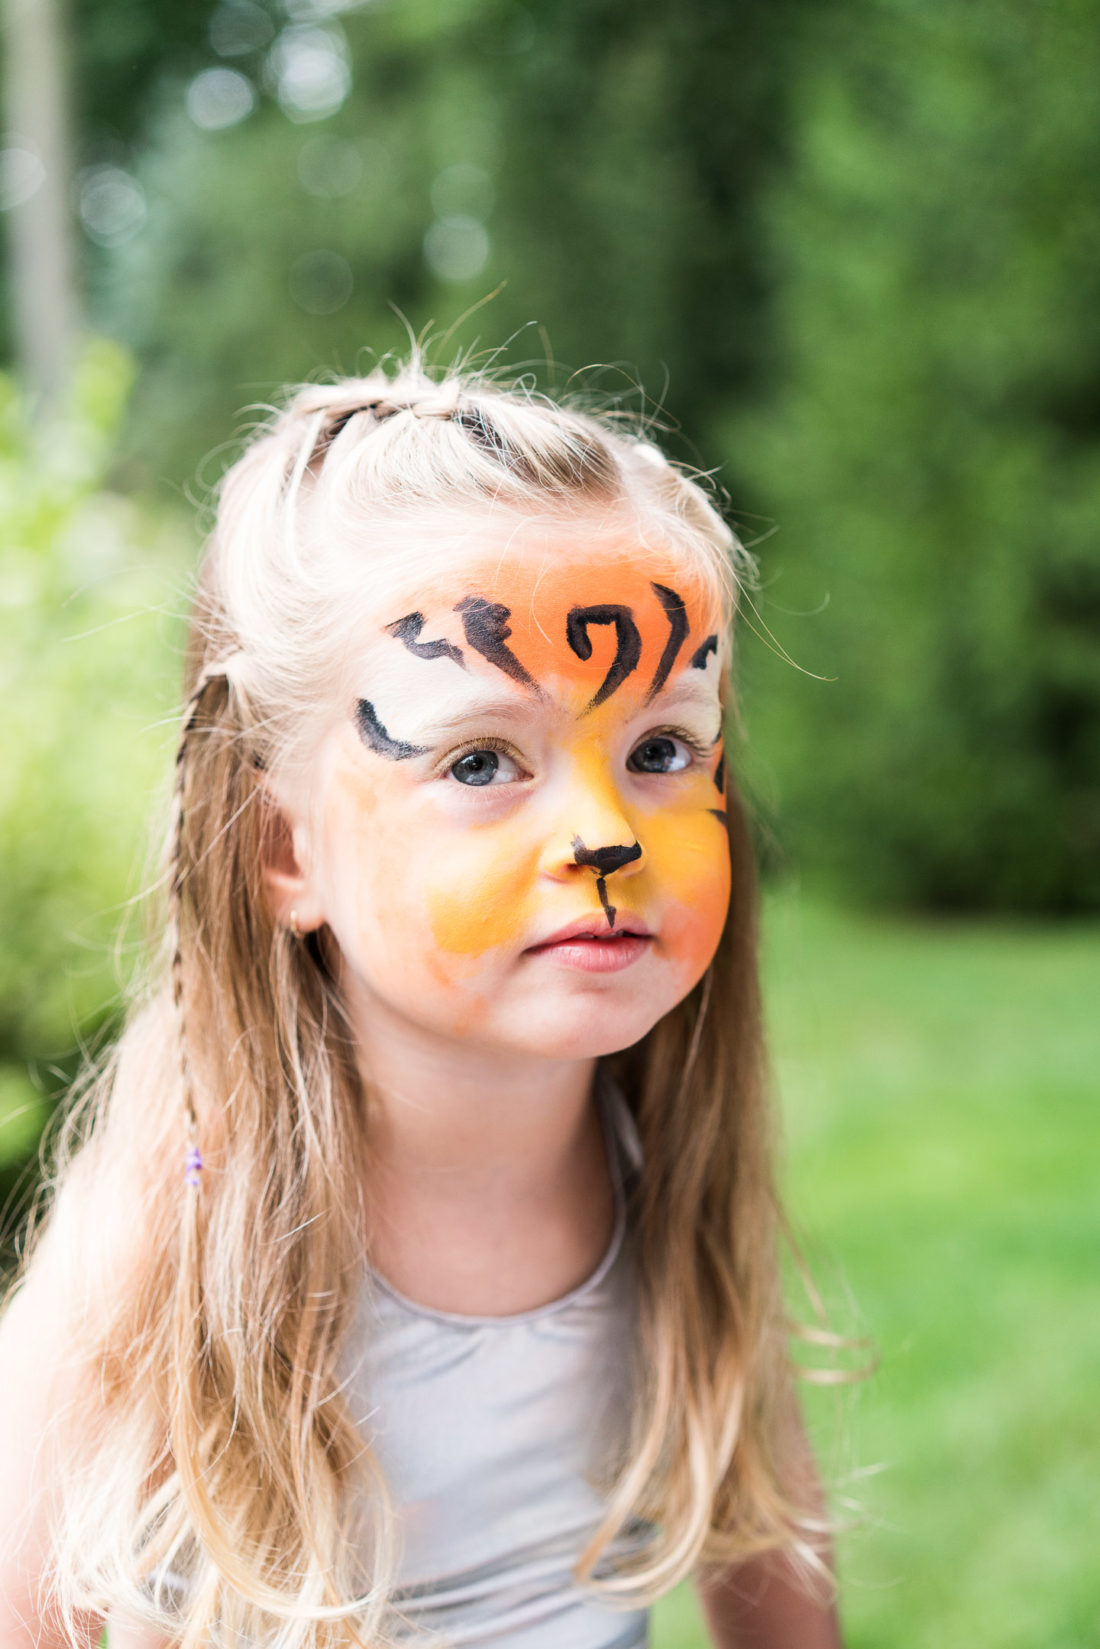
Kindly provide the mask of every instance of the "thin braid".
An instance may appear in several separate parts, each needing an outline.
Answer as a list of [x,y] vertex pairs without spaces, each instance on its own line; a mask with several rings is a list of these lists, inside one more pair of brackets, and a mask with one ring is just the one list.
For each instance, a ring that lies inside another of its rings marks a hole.
[[[334,405],[323,413],[321,426],[315,438],[310,442],[307,465],[324,459],[329,449],[352,419],[362,414],[370,414],[373,429],[389,419],[403,413],[409,413],[418,419],[462,422],[456,406],[421,406],[416,399],[395,400],[380,390],[376,395],[349,406]],[[316,415],[317,408],[311,406],[308,411]]]
[[220,680],[228,684],[229,678],[226,665],[211,666],[203,671],[185,706],[176,758],[172,802],[171,854],[168,899],[168,932],[171,951],[170,964],[173,1002],[176,1020],[182,1094],[188,1133],[188,1144],[185,1161],[185,1182],[189,1188],[198,1191],[203,1164],[199,1140],[199,1126],[187,1045],[184,1006],[182,936],[183,839],[186,797],[186,757],[189,740],[196,726],[203,699],[212,682]]

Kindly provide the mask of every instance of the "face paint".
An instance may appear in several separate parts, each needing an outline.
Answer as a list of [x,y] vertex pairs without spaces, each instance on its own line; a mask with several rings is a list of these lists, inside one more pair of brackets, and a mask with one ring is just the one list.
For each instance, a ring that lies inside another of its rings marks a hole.
[[490,542],[407,594],[403,606],[365,613],[349,709],[325,743],[315,824],[319,902],[360,992],[424,1029],[560,1056],[607,1052],[637,1040],[697,982],[717,948],[730,892],[723,794],[716,612],[698,584],[669,562],[643,566],[636,543],[570,526],[528,533],[520,550]]
[[650,688],[648,697],[651,702],[660,691],[668,677],[689,630],[689,623],[683,600],[676,590],[655,582],[652,587],[664,609],[669,623],[669,634]]
[[487,600],[481,595],[466,596],[454,609],[461,614],[467,643],[489,662],[519,683],[537,693],[539,687],[505,643],[512,632],[507,622],[511,610],[503,604]]
[[438,640],[422,642],[418,639],[425,622],[423,614],[414,612],[386,627],[390,633],[400,640],[414,656],[426,660],[449,658],[465,669],[465,663],[461,650],[446,640]]
[[566,635],[569,646],[579,659],[586,661],[592,657],[593,645],[589,635],[589,625],[614,624],[617,649],[604,679],[586,709],[593,710],[606,700],[637,667],[642,649],[641,637],[630,610],[618,605],[602,604],[593,606],[571,608],[566,621]]
[[359,699],[356,709],[356,720],[360,735],[368,748],[383,758],[396,761],[426,754],[428,748],[393,739],[380,722],[372,704],[364,699]]
[[574,859],[577,864],[591,866],[597,871],[596,890],[610,929],[614,929],[616,913],[615,907],[610,904],[606,887],[606,877],[631,862],[641,857],[641,847],[636,842],[628,847],[612,846],[595,849],[588,849],[579,836],[573,838]]
[[707,637],[692,656],[691,661],[692,668],[702,670],[706,668],[709,657],[717,653],[718,639],[717,635],[713,634]]

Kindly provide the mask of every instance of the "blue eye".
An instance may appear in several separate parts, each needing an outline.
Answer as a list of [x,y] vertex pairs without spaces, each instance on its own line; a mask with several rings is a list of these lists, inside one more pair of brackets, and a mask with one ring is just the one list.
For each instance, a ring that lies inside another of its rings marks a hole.
[[450,769],[451,774],[461,783],[472,786],[482,786],[490,783],[499,767],[499,759],[496,753],[489,750],[472,752],[461,758]]
[[628,770],[644,774],[664,774],[682,771],[690,765],[692,758],[691,751],[678,739],[665,735],[654,735],[642,741],[631,753],[627,761]]
[[505,753],[489,748],[480,748],[468,752],[452,763],[448,770],[449,775],[464,786],[483,787],[495,782],[502,783],[514,782],[521,776],[516,762]]

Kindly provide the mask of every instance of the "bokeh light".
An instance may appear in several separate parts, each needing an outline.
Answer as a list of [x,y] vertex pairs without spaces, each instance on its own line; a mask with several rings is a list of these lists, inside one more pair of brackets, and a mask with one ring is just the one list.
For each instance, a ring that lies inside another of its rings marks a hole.
[[350,299],[354,285],[354,278],[349,262],[341,255],[328,249],[317,249],[301,255],[292,263],[289,273],[289,282],[291,294],[296,304],[307,313],[318,316],[330,315],[342,308]]
[[85,231],[95,243],[108,248],[120,246],[134,237],[144,225],[147,213],[144,190],[135,177],[118,165],[101,164],[84,169],[77,178],[79,212]]
[[352,81],[346,45],[341,32],[334,26],[293,25],[282,30],[268,57],[266,76],[285,114],[294,122],[308,122],[327,118],[339,110],[349,95]]
[[423,248],[426,264],[438,278],[449,283],[459,283],[471,280],[481,273],[487,263],[490,247],[489,237],[484,227],[477,219],[467,215],[449,215],[434,221],[425,234]]
[[19,205],[33,196],[45,179],[46,174],[43,162],[27,141],[13,134],[5,134],[0,152],[0,210],[6,210]]
[[275,25],[269,13],[251,0],[226,0],[213,12],[208,31],[211,47],[221,57],[244,56],[269,45],[275,34]]
[[213,67],[200,72],[191,82],[187,89],[186,104],[189,115],[196,125],[205,130],[217,130],[237,124],[251,113],[256,101],[254,88],[246,76],[234,70],[221,67]]

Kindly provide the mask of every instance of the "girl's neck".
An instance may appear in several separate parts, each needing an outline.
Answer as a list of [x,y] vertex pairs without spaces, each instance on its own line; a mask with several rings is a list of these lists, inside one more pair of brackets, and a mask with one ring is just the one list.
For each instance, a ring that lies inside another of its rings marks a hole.
[[457,1044],[373,1014],[359,1041],[359,1060],[367,1097],[370,1164],[386,1173],[424,1177],[460,1175],[474,1199],[478,1180],[499,1187],[503,1178],[513,1191],[534,1190],[553,1179],[572,1153],[590,1104],[595,1060],[554,1061]]
[[552,1061],[436,1039],[371,1003],[371,1013],[354,1017],[368,1110],[364,1173],[367,1242],[375,1269],[400,1290],[421,1303],[447,1310],[497,1315],[529,1309],[553,1299],[582,1281],[597,1264],[609,1239],[614,1216],[613,1195],[600,1123],[592,1098],[595,1060]]

